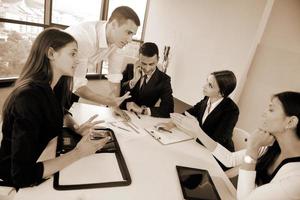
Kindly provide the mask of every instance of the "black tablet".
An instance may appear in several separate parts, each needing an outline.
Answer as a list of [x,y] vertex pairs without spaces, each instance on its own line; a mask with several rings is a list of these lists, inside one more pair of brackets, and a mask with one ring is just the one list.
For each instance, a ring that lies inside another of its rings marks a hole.
[[220,200],[220,197],[217,191],[207,170],[201,169],[192,168],[180,166],[176,166],[177,171],[184,199],[189,200]]

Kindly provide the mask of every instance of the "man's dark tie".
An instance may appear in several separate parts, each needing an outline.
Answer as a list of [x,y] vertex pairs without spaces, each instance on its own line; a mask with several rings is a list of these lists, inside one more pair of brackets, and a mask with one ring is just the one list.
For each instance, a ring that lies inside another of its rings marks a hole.
[[141,78],[143,78],[143,82],[140,88],[140,91],[144,91],[143,90],[146,84],[147,76],[148,75],[145,75]]

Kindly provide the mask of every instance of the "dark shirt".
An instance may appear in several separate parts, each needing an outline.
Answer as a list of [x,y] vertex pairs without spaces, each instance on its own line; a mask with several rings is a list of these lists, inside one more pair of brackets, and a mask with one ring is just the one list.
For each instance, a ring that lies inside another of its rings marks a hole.
[[[127,102],[135,102],[139,106],[145,106],[150,108],[151,112],[151,116],[156,117],[169,117],[170,113],[174,112],[174,102],[172,94],[171,82],[171,78],[166,74],[162,72],[157,68],[156,69],[142,90],[140,88],[141,82],[141,78],[131,90],[128,82],[134,77],[133,65],[129,63],[123,73],[123,78],[121,82],[121,95],[125,94],[125,93],[130,90],[131,98],[124,101],[119,107],[125,110]],[[155,106],[159,99],[161,100],[159,106]]]
[[3,135],[0,151],[0,178],[5,182],[12,186],[19,188],[39,184],[44,179],[42,179],[44,168],[42,163],[37,161],[39,157],[47,145],[49,141],[60,133],[63,125],[63,111],[49,84],[42,84],[38,85],[34,84],[30,84],[15,96],[12,100],[14,101],[8,111],[8,115],[4,116],[2,129]]

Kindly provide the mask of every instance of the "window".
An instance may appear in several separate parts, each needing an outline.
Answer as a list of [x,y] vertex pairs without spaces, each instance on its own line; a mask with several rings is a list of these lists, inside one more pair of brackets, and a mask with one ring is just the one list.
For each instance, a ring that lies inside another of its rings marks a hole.
[[32,26],[19,24],[7,23],[0,23],[0,78],[7,78],[18,77],[23,65],[26,61],[28,55],[32,44],[35,38],[43,29],[42,27]]
[[[131,41],[131,42],[124,47],[123,47],[121,51],[124,56],[123,65],[124,69],[126,66],[126,64],[131,63],[135,63],[137,61],[139,49],[141,44],[141,41]],[[108,64],[105,60],[102,64],[102,69],[101,73],[104,74],[108,74]]]
[[[147,2],[147,0],[75,0],[4,0],[0,1],[0,83],[6,82],[8,80],[14,80],[18,77],[30,51],[33,42],[37,35],[45,28],[53,26],[64,28],[85,21],[105,20],[105,15],[110,16],[111,12],[117,7],[123,5],[129,6],[135,10],[140,18],[141,24],[136,35],[134,37],[135,41],[125,47],[122,51],[124,51],[127,57],[132,58],[136,57],[143,35],[143,24]],[[101,75],[101,73],[107,73],[107,65],[102,66],[99,64],[92,69],[88,69],[88,73],[92,74]]]
[[58,24],[67,25],[68,26],[77,24],[83,21],[95,21],[100,19],[101,13],[101,9],[102,1],[100,0],[87,0],[81,1],[75,0],[77,1],[71,0],[52,0],[52,18],[51,22],[54,23]]
[[44,24],[44,0],[29,0],[25,1],[15,0],[8,0],[4,1],[0,1],[0,9],[4,11],[0,15],[1,22],[0,23],[0,82],[7,80],[15,79],[18,77],[23,66],[26,61],[28,55],[32,44],[36,36],[43,30]]
[[[43,23],[44,21],[44,0],[6,0],[4,1],[0,1],[0,8],[1,12],[0,17],[3,18],[21,21],[32,22],[39,23]],[[1,11],[3,10],[4,12]]]

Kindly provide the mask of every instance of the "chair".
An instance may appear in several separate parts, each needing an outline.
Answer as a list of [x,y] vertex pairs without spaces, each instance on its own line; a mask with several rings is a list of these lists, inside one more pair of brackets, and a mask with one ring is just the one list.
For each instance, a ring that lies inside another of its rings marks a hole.
[[232,138],[234,145],[235,152],[236,151],[238,151],[246,148],[248,139],[250,135],[249,133],[242,129],[238,128],[235,127],[233,131],[233,135]]
[[[233,135],[232,138],[234,145],[235,152],[246,148],[248,139],[250,136],[250,134],[244,130],[239,128],[235,127],[233,131]],[[240,166],[236,166],[226,171],[225,173],[227,176],[227,177],[231,179],[237,176],[238,175],[239,167]],[[233,184],[235,181],[237,180],[232,180],[234,181]]]

